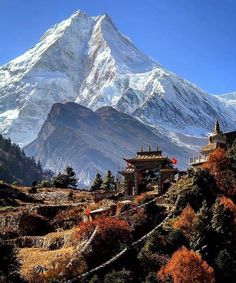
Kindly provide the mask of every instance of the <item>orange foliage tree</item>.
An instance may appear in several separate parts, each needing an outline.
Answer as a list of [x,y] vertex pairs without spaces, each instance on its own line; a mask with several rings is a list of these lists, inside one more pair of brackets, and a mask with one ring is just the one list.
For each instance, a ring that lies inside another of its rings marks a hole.
[[110,235],[114,234],[119,239],[129,239],[131,230],[129,223],[127,221],[118,219],[117,218],[107,217],[102,217],[92,221],[87,221],[80,224],[78,228],[77,237],[82,240],[87,239],[91,236],[96,227],[98,227],[97,231],[97,235],[102,238],[106,237],[106,234],[109,233]]
[[220,199],[220,203],[224,206],[225,209],[228,209],[233,213],[234,217],[234,221],[236,221],[236,206],[235,204],[231,199],[224,196],[223,195]]
[[163,266],[157,274],[158,279],[162,282],[166,282],[170,277],[174,283],[211,283],[215,282],[214,273],[213,268],[208,265],[206,261],[203,261],[200,255],[192,250],[188,250],[186,247],[182,247],[182,248],[173,253],[171,258],[164,267]]
[[143,193],[139,195],[134,198],[134,203],[138,205],[141,205],[148,202],[149,201],[153,200],[154,198],[154,196],[150,195],[147,193]]
[[229,161],[226,155],[226,151],[225,150],[221,148],[217,148],[214,152],[209,155],[208,161],[204,164],[204,168],[209,170],[211,173],[216,179],[216,181],[219,181],[220,177],[221,179],[222,172],[228,168],[229,166]]
[[80,240],[87,240],[93,233],[93,232],[97,226],[97,231],[93,239],[90,244],[89,252],[86,253],[86,261],[89,268],[92,268],[100,264],[111,257],[113,255],[121,250],[124,246],[130,242],[132,238],[131,233],[131,228],[127,221],[115,218],[109,217],[104,217],[91,221],[87,221],[80,224],[77,231],[76,236]]
[[230,162],[229,158],[228,158],[225,150],[221,148],[217,148],[214,152],[210,154],[207,162],[205,163],[204,168],[208,170],[214,177],[216,181],[218,187],[223,193],[228,195],[232,197],[236,197],[236,174],[231,169]]
[[186,237],[190,236],[192,229],[194,219],[196,215],[195,211],[193,209],[189,204],[188,206],[184,208],[180,215],[174,223],[173,226],[176,229],[178,229],[182,231]]

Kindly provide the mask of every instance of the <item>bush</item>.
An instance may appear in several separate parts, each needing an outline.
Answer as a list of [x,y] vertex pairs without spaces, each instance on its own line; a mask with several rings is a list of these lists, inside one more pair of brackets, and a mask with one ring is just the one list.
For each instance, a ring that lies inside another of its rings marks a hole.
[[116,271],[114,270],[109,273],[105,275],[104,282],[105,283],[112,283],[110,282],[117,283],[123,283],[134,282],[133,279],[132,273],[129,271],[124,269],[120,271]]
[[133,236],[135,239],[139,238],[144,235],[147,231],[149,227],[148,218],[146,213],[145,212],[144,208],[138,208],[130,212],[128,212],[120,216],[120,219],[123,219],[127,221],[132,228],[132,232]]
[[39,273],[35,272],[35,269],[29,276],[29,282],[36,283],[44,283],[48,282],[59,283],[68,282],[66,281],[72,279],[76,278],[87,270],[87,266],[86,262],[83,257],[79,257],[72,261],[72,257],[71,255],[66,253],[61,256],[53,261],[52,261],[50,265],[52,266],[43,273]]
[[141,205],[148,202],[148,201],[152,201],[150,200],[154,199],[154,196],[151,195],[146,193],[143,193],[139,195],[134,198],[134,203],[138,205]]
[[159,282],[155,273],[154,272],[150,272],[146,277],[144,283],[158,283]]
[[42,188],[51,188],[52,186],[52,185],[51,181],[47,180],[42,180],[40,184],[38,185]]
[[90,279],[89,283],[102,283],[102,281],[97,277],[99,276],[95,275]]
[[[140,264],[141,268],[142,266],[142,271],[146,274],[155,270],[157,270],[161,268],[161,266],[165,265],[169,259],[169,258],[167,255],[161,254],[157,252],[148,251],[143,249],[139,254],[138,257]],[[157,280],[157,278],[155,273],[155,277]]]
[[74,208],[69,208],[58,213],[57,214],[53,219],[51,223],[52,223],[52,226],[56,229],[61,228],[64,230],[69,229],[80,224],[82,220],[82,213],[83,209],[78,207],[72,207]]
[[135,205],[131,202],[127,202],[128,201],[124,202],[118,202],[116,208],[116,215],[119,215],[124,212],[132,209],[137,207],[137,205]]
[[75,192],[71,191],[67,194],[67,199],[68,201],[72,201],[74,198],[74,193]]
[[[18,181],[14,181],[12,184],[12,186],[19,186],[20,184],[20,182]],[[0,181],[4,183],[2,180]]]
[[111,258],[113,253],[114,254],[118,252],[127,244],[131,241],[131,230],[130,226],[127,221],[121,220],[114,218],[108,217],[104,217],[96,220],[84,222],[79,225],[77,234],[76,234],[79,240],[87,240],[92,234],[96,227],[98,227],[97,233],[91,244],[91,253],[86,255],[89,266],[92,267],[100,264],[107,259]]

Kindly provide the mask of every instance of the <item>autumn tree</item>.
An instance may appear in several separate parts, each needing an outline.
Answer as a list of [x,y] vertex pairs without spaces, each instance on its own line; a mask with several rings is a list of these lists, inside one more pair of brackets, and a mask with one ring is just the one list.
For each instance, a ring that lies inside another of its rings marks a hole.
[[220,199],[220,203],[223,205],[225,210],[229,209],[233,214],[234,216],[234,220],[236,223],[236,205],[231,199],[226,197],[227,196],[222,196]]
[[127,244],[131,241],[131,228],[127,221],[115,218],[109,217],[102,217],[95,220],[81,223],[78,228],[77,237],[80,240],[87,240],[91,236],[95,229],[97,229],[96,236],[93,240],[90,246],[92,251],[87,256],[87,260],[89,267],[93,267],[97,265],[101,264],[101,262],[111,257],[113,253],[120,251],[121,247]]
[[204,168],[210,171],[210,173],[214,176],[216,181],[218,185],[221,185],[221,181],[223,172],[224,171],[229,167],[229,161],[226,155],[226,151],[225,150],[221,148],[217,148],[214,152],[209,155],[208,161],[204,164]]
[[171,258],[166,265],[161,268],[157,275],[161,282],[165,282],[169,279],[172,279],[174,283],[197,283],[195,282],[210,283],[215,282],[214,273],[213,268],[208,265],[206,261],[203,261],[200,255],[192,250],[189,250],[185,247],[183,247],[175,252],[174,252]]
[[177,229],[181,230],[186,237],[190,237],[192,229],[193,223],[195,216],[195,212],[189,204],[188,206],[184,208],[184,209],[180,215],[176,220],[173,225],[174,228]]
[[217,148],[213,153],[210,153],[208,160],[205,164],[204,167],[210,171],[217,179],[220,178],[221,174],[222,171],[226,170],[229,166],[229,161],[226,155],[226,153],[225,149],[221,148]]

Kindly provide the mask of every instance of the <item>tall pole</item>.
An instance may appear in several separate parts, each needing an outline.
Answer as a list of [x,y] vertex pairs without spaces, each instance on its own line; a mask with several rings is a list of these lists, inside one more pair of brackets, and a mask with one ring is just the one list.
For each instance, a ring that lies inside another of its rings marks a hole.
[[135,166],[134,177],[134,188],[133,195],[138,195],[138,172],[136,167]]

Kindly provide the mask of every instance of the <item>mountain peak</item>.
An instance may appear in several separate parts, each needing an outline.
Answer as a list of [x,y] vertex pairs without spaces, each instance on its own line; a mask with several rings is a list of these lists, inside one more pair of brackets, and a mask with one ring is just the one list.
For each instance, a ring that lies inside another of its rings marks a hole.
[[76,11],[72,14],[70,18],[85,17],[91,17],[86,14],[88,13],[86,13],[81,10],[78,10]]
[[115,25],[112,20],[110,16],[106,13],[98,17],[100,20],[100,21],[109,23],[114,27],[117,29],[115,26]]
[[53,104],[57,103],[76,102],[94,110],[104,106],[111,106],[121,111],[131,114],[145,123],[173,132],[190,135],[196,132],[198,136],[210,131],[215,120],[219,119],[224,127],[231,128],[235,122],[236,112],[229,103],[210,95],[165,69],[155,61],[136,48],[129,39],[117,30],[110,17],[106,14],[96,17],[92,17],[79,10],[73,14],[69,18],[49,29],[35,46],[19,57],[0,68],[0,132],[11,137],[13,141],[24,145],[35,139]]

